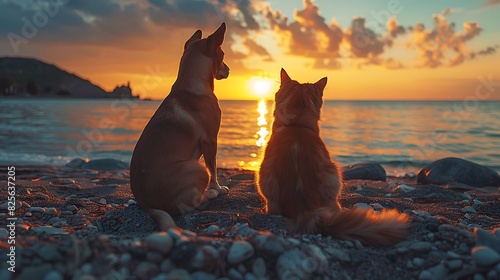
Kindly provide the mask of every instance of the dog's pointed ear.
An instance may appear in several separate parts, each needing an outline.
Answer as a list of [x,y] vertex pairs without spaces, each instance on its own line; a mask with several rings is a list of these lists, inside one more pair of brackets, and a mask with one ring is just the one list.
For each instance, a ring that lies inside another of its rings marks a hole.
[[327,77],[323,77],[323,78],[316,82],[314,85],[321,93],[323,93],[325,86],[326,88],[327,81]]
[[291,81],[291,79],[285,70],[285,69],[282,68],[281,71],[280,75],[281,79],[281,83],[283,84],[283,83]]
[[186,42],[184,46],[184,49],[185,51],[189,43],[193,41],[194,40],[198,40],[202,38],[202,32],[201,30],[197,30]]
[[226,32],[226,25],[224,21],[217,30],[207,38],[208,50],[209,54],[214,54],[218,47],[221,46],[224,40],[225,30]]
[[201,30],[197,30],[192,36],[189,40],[196,39],[201,39],[202,37],[202,32]]

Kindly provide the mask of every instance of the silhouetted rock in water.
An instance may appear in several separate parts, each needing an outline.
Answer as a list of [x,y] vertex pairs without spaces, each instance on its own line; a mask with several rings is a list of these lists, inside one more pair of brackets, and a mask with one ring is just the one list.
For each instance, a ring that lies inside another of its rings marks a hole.
[[346,180],[359,179],[379,181],[385,181],[387,176],[384,168],[380,164],[367,162],[368,163],[360,163],[343,167],[342,169],[343,175],[343,179]]
[[96,160],[92,160],[83,164],[82,168],[86,169],[103,170],[128,170],[130,165],[125,162],[119,160],[113,159],[98,159]]
[[493,186],[500,186],[500,176],[498,173],[491,169],[463,159],[450,157],[451,158],[446,158],[435,161],[427,165],[419,171],[417,178],[417,182],[421,184],[435,184],[442,185],[456,182],[478,187]]
[[75,168],[80,168],[86,163],[83,159],[79,158],[76,158],[72,160],[65,165],[66,167]]

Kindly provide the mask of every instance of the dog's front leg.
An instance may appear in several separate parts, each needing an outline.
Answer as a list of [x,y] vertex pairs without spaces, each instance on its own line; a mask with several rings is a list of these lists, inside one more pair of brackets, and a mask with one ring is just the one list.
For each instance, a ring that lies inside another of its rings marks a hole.
[[202,140],[201,147],[202,153],[204,157],[205,163],[211,175],[209,186],[209,188],[216,190],[221,194],[228,194],[229,190],[227,186],[220,186],[217,179],[217,168],[216,164],[217,144],[217,139],[210,140]]

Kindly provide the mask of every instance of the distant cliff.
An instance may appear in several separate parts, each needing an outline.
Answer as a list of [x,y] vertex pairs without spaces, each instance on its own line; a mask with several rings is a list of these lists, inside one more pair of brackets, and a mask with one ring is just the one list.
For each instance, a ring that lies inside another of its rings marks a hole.
[[76,75],[65,71],[54,65],[43,62],[39,60],[30,58],[8,57],[0,57],[0,97],[63,97],[86,98],[134,98],[129,84],[121,86],[117,86],[113,92],[107,92],[100,87],[87,80]]

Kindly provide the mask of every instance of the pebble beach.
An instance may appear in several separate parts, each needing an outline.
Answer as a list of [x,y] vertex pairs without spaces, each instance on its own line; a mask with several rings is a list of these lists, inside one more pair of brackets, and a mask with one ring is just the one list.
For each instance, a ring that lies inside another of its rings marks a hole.
[[[432,183],[436,178],[422,179],[417,170],[397,177],[387,176],[385,170],[377,164],[363,164],[344,168],[344,186],[340,202],[344,208],[361,207],[379,211],[383,209],[396,209],[409,215],[412,225],[407,239],[391,247],[366,247],[358,241],[339,240],[332,236],[296,234],[288,231],[286,221],[280,216],[263,214],[264,203],[257,194],[254,172],[240,169],[219,169],[219,181],[230,188],[230,195],[217,198],[174,219],[180,228],[156,233],[154,221],[138,207],[130,190],[128,169],[125,163],[111,160],[98,162],[75,160],[66,165],[30,165],[16,166],[15,239],[15,273],[9,271],[11,229],[7,201],[1,203],[0,254],[1,266],[0,279],[43,279],[47,280],[80,279],[273,279],[500,279],[500,194],[498,185],[473,186],[459,182]],[[0,181],[7,182],[7,166],[1,166]],[[7,197],[7,189],[3,188],[1,197]]]

